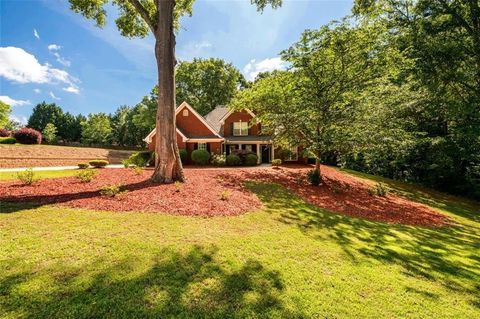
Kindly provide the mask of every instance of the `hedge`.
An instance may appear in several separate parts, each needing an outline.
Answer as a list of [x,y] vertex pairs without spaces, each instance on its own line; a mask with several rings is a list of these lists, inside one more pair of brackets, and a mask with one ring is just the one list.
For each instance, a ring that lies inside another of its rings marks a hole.
[[1,129],[0,130],[0,137],[9,137],[11,133],[9,130],[3,128]]
[[197,149],[198,150],[194,150],[191,154],[191,158],[194,163],[200,165],[207,165],[209,162],[210,158],[210,154],[209,152],[205,150],[201,150]]
[[229,166],[236,166],[241,165],[241,160],[239,156],[234,154],[231,154],[226,157],[226,164]]
[[182,164],[185,164],[187,159],[188,154],[186,150],[187,149],[179,149],[179,153],[181,160]]
[[15,144],[16,142],[15,138],[11,137],[0,137],[0,144]]
[[110,163],[106,160],[92,160],[87,163],[93,167],[98,168],[102,168],[108,165]]
[[152,163],[153,160],[154,162],[154,152],[148,151],[139,151],[141,152],[136,152],[131,155],[126,162],[126,163],[134,165],[138,167],[145,167]]
[[245,156],[244,165],[249,166],[253,166],[257,165],[258,161],[258,159],[257,155],[250,153]]
[[41,144],[42,140],[42,136],[40,132],[36,130],[29,128],[23,128],[18,130],[13,133],[13,136],[17,141],[18,142],[22,144]]

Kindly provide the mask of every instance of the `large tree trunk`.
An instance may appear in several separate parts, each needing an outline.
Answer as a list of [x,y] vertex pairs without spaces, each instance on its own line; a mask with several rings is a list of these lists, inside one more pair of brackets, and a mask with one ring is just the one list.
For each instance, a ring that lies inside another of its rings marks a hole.
[[155,54],[157,62],[158,74],[158,104],[156,120],[156,132],[155,151],[156,155],[155,164],[155,170],[151,178],[154,182],[163,183],[171,183],[175,181],[184,181],[184,175],[176,139],[176,134],[175,111],[176,107],[175,98],[175,86],[174,69],[176,61],[174,48],[175,46],[175,37],[173,27],[173,12],[175,4],[175,0],[158,0],[158,28],[155,35],[156,40],[155,49]]

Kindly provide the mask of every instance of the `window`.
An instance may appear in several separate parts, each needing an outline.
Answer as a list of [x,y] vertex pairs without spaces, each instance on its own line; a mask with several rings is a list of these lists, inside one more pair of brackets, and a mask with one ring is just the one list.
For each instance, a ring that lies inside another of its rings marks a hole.
[[189,114],[188,109],[185,108],[182,113],[184,117],[187,117]]
[[199,150],[207,150],[207,143],[198,143],[197,148]]
[[236,136],[247,136],[248,134],[248,122],[234,122],[233,125],[233,135]]
[[285,157],[285,161],[297,161],[298,159],[298,148],[296,147],[292,147],[286,150],[288,150],[288,151]]
[[252,145],[247,144],[246,146],[245,144],[245,150],[248,152],[252,152],[253,150]]

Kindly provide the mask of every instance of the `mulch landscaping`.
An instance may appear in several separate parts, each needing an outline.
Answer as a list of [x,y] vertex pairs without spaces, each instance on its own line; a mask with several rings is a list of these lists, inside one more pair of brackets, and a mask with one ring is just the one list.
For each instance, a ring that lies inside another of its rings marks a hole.
[[[0,183],[0,201],[29,202],[44,204],[57,204],[69,207],[114,211],[131,211],[164,212],[174,214],[209,217],[237,215],[260,208],[262,204],[255,194],[244,186],[246,180],[278,183],[291,190],[307,202],[325,209],[350,216],[391,223],[435,227],[447,225],[452,222],[448,217],[422,205],[390,193],[383,197],[371,195],[368,190],[373,186],[369,182],[351,176],[329,167],[322,167],[323,181],[321,186],[310,186],[305,178],[306,173],[311,167],[284,167],[280,169],[264,168],[236,169],[185,169],[187,182],[183,184],[157,185],[149,181],[152,170],[145,170],[138,174],[130,169],[101,169],[90,183],[82,183],[75,177],[42,180],[31,186],[26,186],[17,181]],[[103,185],[122,185],[126,192],[115,197],[102,196],[99,191]]]

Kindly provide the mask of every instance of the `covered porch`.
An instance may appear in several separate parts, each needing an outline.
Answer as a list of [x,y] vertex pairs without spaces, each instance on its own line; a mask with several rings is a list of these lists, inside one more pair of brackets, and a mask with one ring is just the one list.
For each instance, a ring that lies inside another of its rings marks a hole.
[[236,150],[243,150],[251,152],[257,155],[258,160],[258,164],[265,163],[270,163],[274,158],[274,147],[271,140],[269,136],[246,136],[242,137],[230,137],[226,138],[224,143],[222,152],[228,156]]

